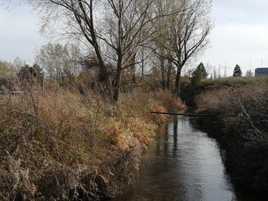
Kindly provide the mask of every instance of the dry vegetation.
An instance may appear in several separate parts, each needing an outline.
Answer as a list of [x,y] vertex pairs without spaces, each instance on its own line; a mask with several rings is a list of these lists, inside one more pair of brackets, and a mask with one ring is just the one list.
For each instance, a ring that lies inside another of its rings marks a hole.
[[131,94],[123,94],[120,102],[116,105],[110,105],[97,96],[81,96],[78,92],[61,89],[50,89],[42,92],[34,90],[19,96],[0,96],[0,103],[0,179],[0,200],[12,200],[16,197],[24,197],[28,200],[66,200],[76,196],[82,196],[84,200],[93,200],[105,196],[105,192],[117,186],[116,180],[131,179],[131,171],[138,167],[140,156],[154,136],[159,125],[167,121],[166,116],[154,117],[149,111],[166,111],[169,107],[177,106],[178,109],[183,109],[183,104],[174,100],[169,94],[162,91],[148,93],[138,89]]
[[213,89],[212,81],[209,88],[207,88],[196,98],[197,112],[200,113],[212,114],[211,118],[198,120],[201,127],[209,127],[208,132],[219,140],[225,151],[225,161],[227,169],[232,176],[232,180],[241,187],[252,190],[259,193],[267,192],[268,183],[267,179],[268,173],[268,134],[268,128],[267,124],[268,118],[268,96],[267,79],[252,79],[247,80],[245,79],[237,79],[232,85],[232,80],[228,80],[223,82],[216,81],[214,84],[215,88]]
[[[2,63],[1,71],[5,80],[9,74],[7,69],[13,69],[11,78],[20,82],[17,86],[9,85],[8,81],[0,81],[0,126],[0,199],[5,200],[39,201],[84,200],[102,200],[120,189],[120,184],[124,185],[132,179],[133,169],[137,169],[140,157],[154,136],[157,128],[169,119],[164,115],[153,115],[149,112],[166,112],[172,109],[185,110],[184,104],[173,96],[179,97],[181,88],[180,84],[181,73],[186,64],[207,45],[210,28],[209,12],[211,3],[209,0],[103,0],[72,1],[68,0],[27,0],[41,16],[42,31],[62,33],[60,37],[70,45],[48,44],[41,48],[35,59],[36,64],[31,67],[18,60],[14,64]],[[23,88],[16,96],[8,95],[17,93],[19,88]],[[34,85],[39,85],[41,89],[35,89]],[[160,91],[159,84],[162,89],[168,91]]]
[[267,120],[267,113],[268,99],[267,101],[268,88],[266,87],[267,83],[267,79],[249,79],[247,83],[245,79],[241,80],[235,80],[233,85],[229,79],[228,86],[225,81],[221,86],[218,82],[216,85],[210,85],[204,92],[200,95],[196,97],[196,101],[198,108],[197,112],[207,112],[217,114],[222,116],[226,127],[241,127],[245,130],[251,129],[255,130],[260,130],[259,134],[266,135],[264,133],[268,131],[265,123]]

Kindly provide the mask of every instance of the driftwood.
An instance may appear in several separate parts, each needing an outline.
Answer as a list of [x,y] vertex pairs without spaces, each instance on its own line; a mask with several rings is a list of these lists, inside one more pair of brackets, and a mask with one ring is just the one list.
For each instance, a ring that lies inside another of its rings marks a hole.
[[251,117],[251,116],[248,112],[245,106],[239,98],[239,103],[241,110],[241,112],[246,121],[248,122],[251,127],[254,131],[255,136],[260,137],[264,136],[263,135],[263,133],[255,126],[254,122]]

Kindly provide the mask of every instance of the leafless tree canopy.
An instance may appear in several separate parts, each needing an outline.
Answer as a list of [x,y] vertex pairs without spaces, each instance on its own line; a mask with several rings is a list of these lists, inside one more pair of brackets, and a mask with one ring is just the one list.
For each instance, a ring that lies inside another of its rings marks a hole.
[[[165,59],[170,61],[168,68],[170,68],[171,62],[176,68],[176,72],[175,91],[178,96],[180,93],[180,82],[181,72],[186,63],[188,62],[202,50],[207,45],[207,41],[211,26],[208,16],[209,13],[210,3],[209,1],[201,0],[184,0],[178,1],[172,0],[170,1],[158,1],[157,4],[158,12],[165,12],[169,10],[175,9],[180,11],[180,12],[165,18],[164,19],[160,18],[156,27],[159,31],[157,33],[155,43],[155,47],[154,51],[160,58],[162,73],[165,69],[164,64]],[[169,80],[170,74],[168,73],[167,78]],[[170,73],[170,69],[166,70]]]
[[62,80],[66,77],[72,75],[74,76],[79,74],[79,70],[81,69],[81,54],[80,50],[77,46],[73,45],[68,45],[54,44],[50,43],[48,44],[43,46],[38,53],[35,59],[35,62],[43,68],[46,74],[46,76],[50,78],[50,79],[54,79],[58,81]]
[[[181,75],[181,71],[185,64],[202,49],[207,43],[207,38],[210,28],[208,17],[209,3],[205,0],[118,0],[32,0],[31,2],[34,6],[42,11],[44,23],[44,27],[57,21],[58,22],[54,29],[64,29],[65,34],[74,37],[93,49],[97,59],[100,70],[99,73],[99,80],[107,85],[110,90],[114,100],[118,100],[122,76],[128,72],[135,73],[136,64],[144,62],[144,49],[148,49],[159,58],[162,68],[163,76],[170,80],[172,66],[176,66],[176,91],[179,92],[179,79]],[[109,72],[113,71],[113,81],[109,83]],[[108,69],[107,63],[113,64],[113,69]],[[165,65],[167,59],[169,64],[167,71]]]

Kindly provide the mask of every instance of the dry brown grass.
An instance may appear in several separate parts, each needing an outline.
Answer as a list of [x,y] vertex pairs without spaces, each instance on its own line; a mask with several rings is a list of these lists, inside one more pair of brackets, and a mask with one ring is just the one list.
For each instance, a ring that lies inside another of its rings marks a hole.
[[203,93],[196,98],[197,107],[197,112],[201,112],[219,114],[223,120],[224,126],[228,129],[236,128],[243,129],[243,133],[248,129],[258,130],[259,129],[267,132],[268,127],[266,126],[268,109],[268,98],[267,100],[268,90],[266,85],[247,85],[239,87],[240,88],[225,87],[215,90],[208,90]]
[[[78,182],[82,172],[98,172],[103,163],[108,161],[115,157],[121,153],[126,153],[140,146],[145,149],[152,139],[159,124],[164,123],[167,119],[163,117],[159,118],[150,114],[151,110],[167,110],[173,103],[172,98],[163,92],[159,93],[145,93],[141,91],[137,91],[130,95],[122,95],[121,101],[116,105],[112,105],[105,103],[102,99],[97,96],[82,96],[78,93],[60,89],[54,90],[50,89],[49,91],[42,92],[35,90],[19,96],[4,96],[0,97],[0,170],[1,185],[0,196],[8,198],[7,200],[16,194],[16,192],[21,192],[28,197],[34,197],[38,194],[42,193],[46,182],[49,183],[46,179],[47,175],[56,174],[56,172],[63,171],[65,176],[58,176],[70,178],[68,171],[75,175],[79,175],[75,182],[64,184],[64,189],[68,188]],[[184,106],[181,102],[175,101],[177,105],[181,110]]]
[[250,107],[254,105],[257,106],[265,102],[265,97],[267,93],[267,90],[265,86],[243,86],[245,87],[235,88],[229,88],[225,87],[221,89],[210,90],[206,91],[197,97],[196,100],[198,106],[198,110],[200,111],[205,110],[218,110],[224,112],[236,113],[241,110],[239,103],[240,102],[245,105]]

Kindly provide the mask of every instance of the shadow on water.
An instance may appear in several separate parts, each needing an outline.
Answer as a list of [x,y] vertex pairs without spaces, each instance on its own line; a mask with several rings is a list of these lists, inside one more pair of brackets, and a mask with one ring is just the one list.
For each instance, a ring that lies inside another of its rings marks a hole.
[[225,172],[218,146],[215,140],[208,137],[205,133],[193,128],[188,118],[174,118],[174,122],[168,125],[166,135],[159,135],[155,143],[144,158],[144,164],[140,172],[137,180],[133,187],[124,195],[114,201],[259,201],[261,200],[252,199],[247,196],[238,194],[234,192],[233,187],[230,183],[228,177]]

